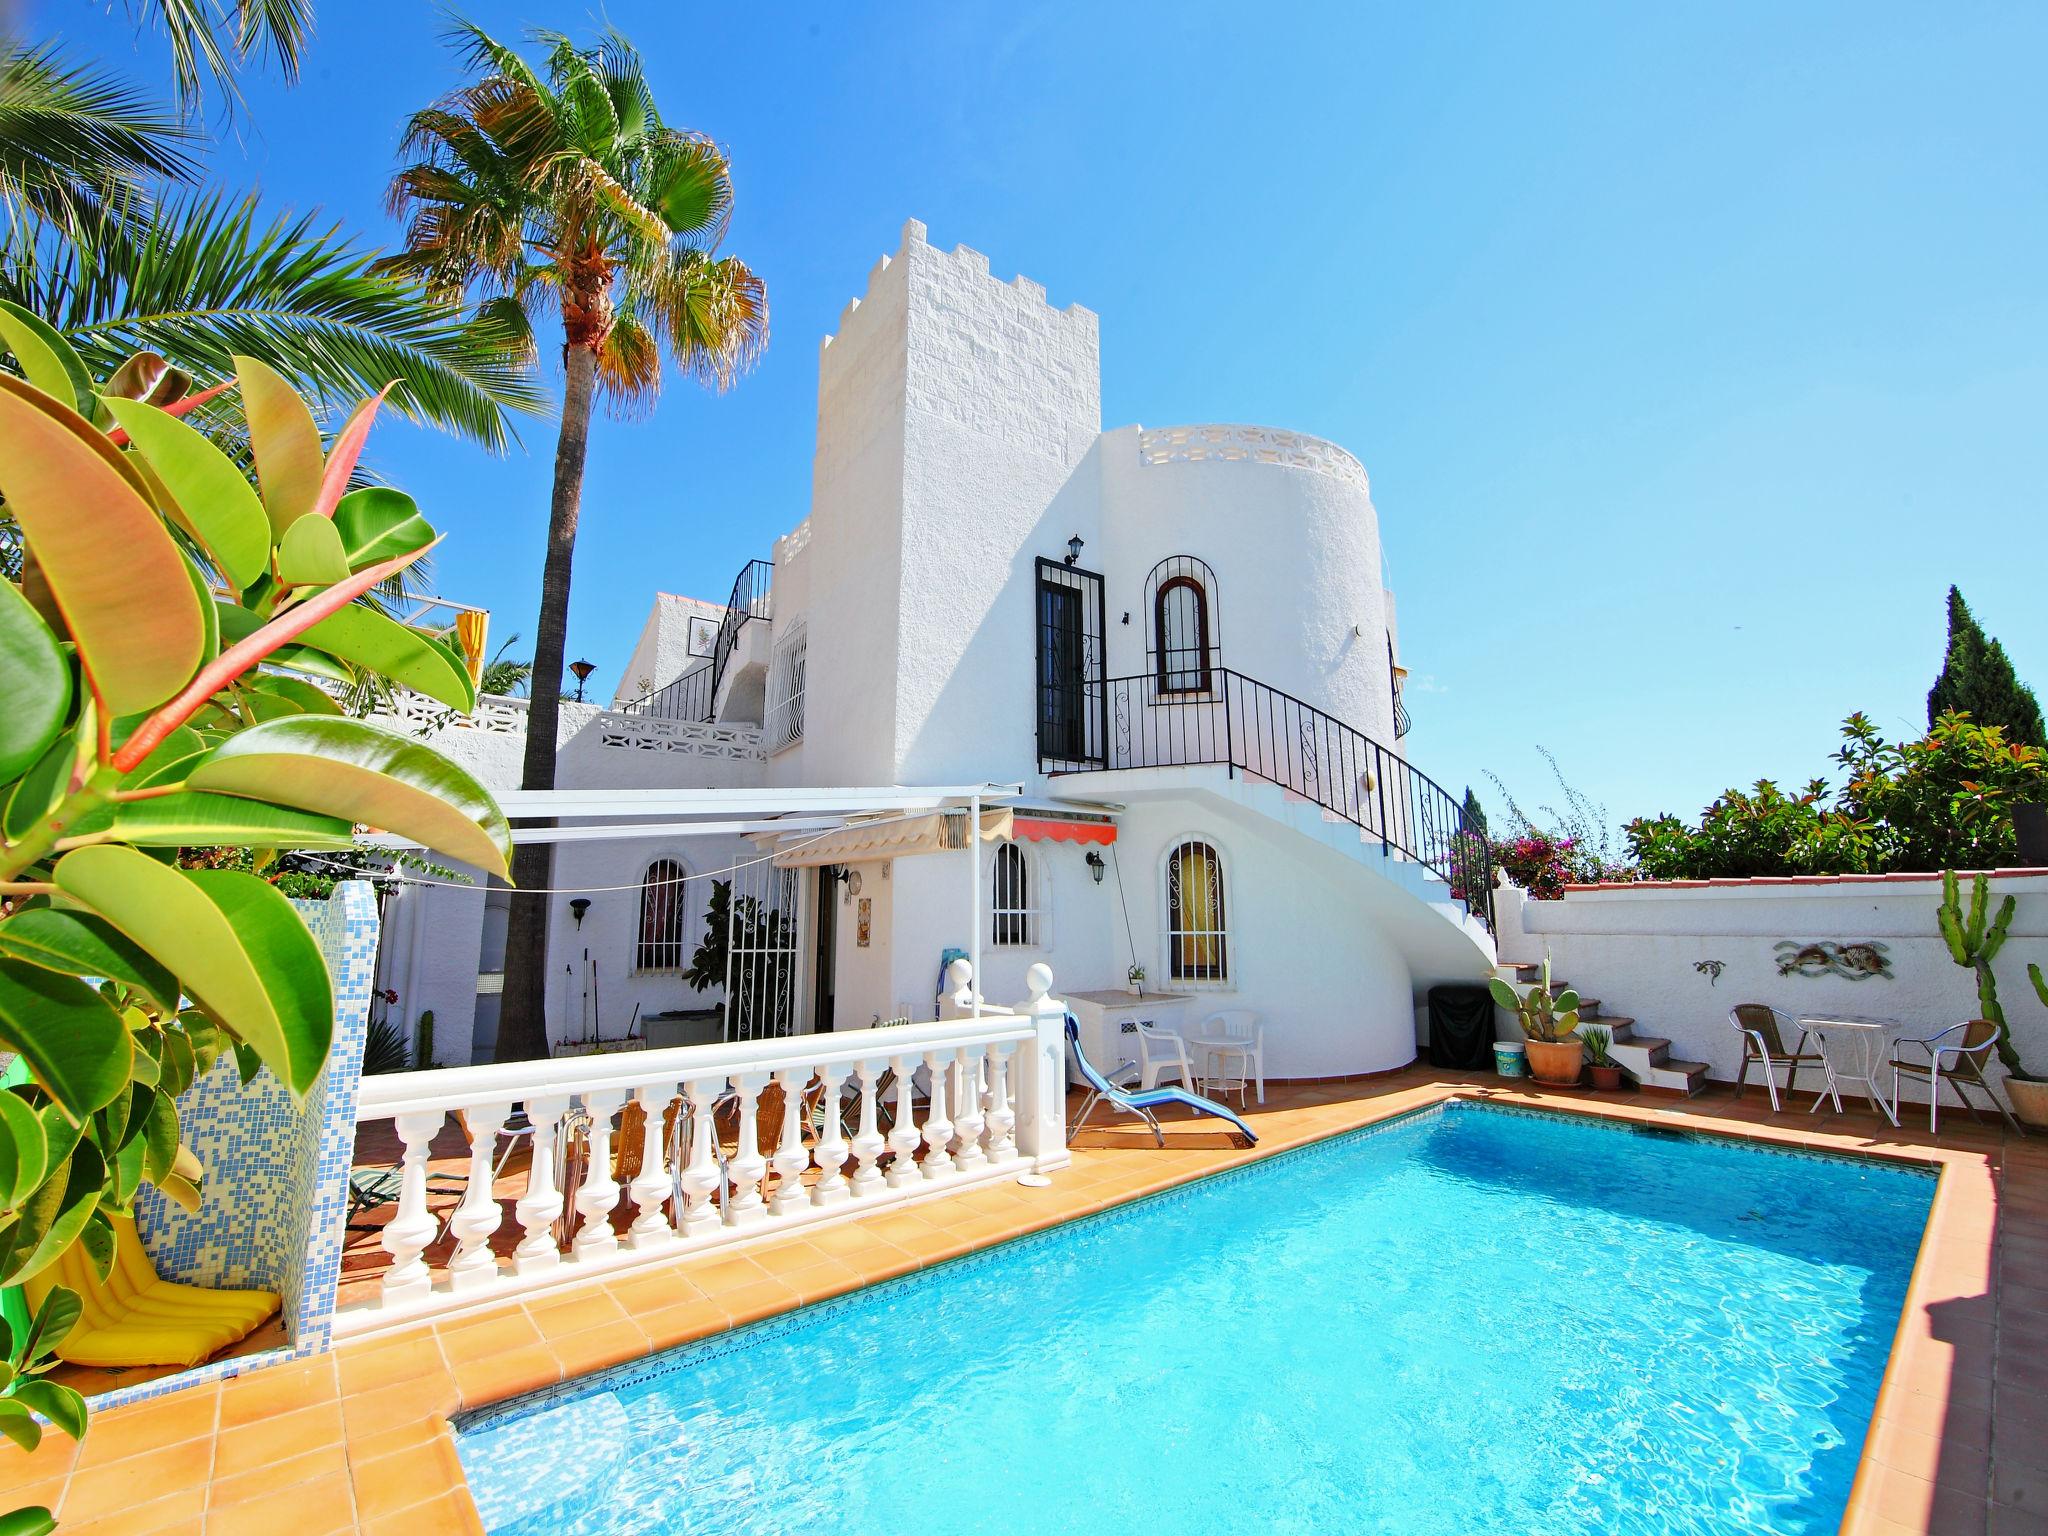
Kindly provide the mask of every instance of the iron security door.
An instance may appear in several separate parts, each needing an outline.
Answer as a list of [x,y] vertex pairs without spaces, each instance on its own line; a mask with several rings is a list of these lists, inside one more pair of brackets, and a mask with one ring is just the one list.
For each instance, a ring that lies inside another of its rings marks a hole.
[[1103,588],[1101,575],[1042,558],[1037,563],[1037,601],[1038,751],[1041,770],[1105,766],[1106,710]]

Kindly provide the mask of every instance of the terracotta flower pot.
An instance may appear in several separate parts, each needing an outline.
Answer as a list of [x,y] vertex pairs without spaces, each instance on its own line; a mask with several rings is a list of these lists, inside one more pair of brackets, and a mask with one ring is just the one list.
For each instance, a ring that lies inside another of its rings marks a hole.
[[2027,1079],[2007,1077],[2004,1083],[2005,1092],[2017,1119],[2026,1126],[2048,1130],[2048,1079],[2032,1078]]
[[1544,1042],[1532,1039],[1527,1042],[1527,1052],[1531,1076],[1540,1083],[1555,1086],[1577,1086],[1581,1076],[1584,1047],[1582,1040],[1574,1038],[1561,1042]]
[[1611,1091],[1619,1089],[1622,1084],[1622,1070],[1619,1066],[1594,1064],[1589,1067],[1593,1086],[1596,1090]]

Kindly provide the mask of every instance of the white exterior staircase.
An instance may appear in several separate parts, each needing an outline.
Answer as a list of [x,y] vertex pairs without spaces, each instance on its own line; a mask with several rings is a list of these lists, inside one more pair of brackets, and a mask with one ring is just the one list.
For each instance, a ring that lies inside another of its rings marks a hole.
[[[1581,995],[1579,1009],[1581,1025],[1596,1023],[1610,1031],[1609,1056],[1642,1088],[1691,1096],[1699,1092],[1706,1080],[1708,1064],[1672,1057],[1670,1040],[1637,1033],[1634,1018],[1603,1013],[1601,999]],[[1495,973],[1521,994],[1541,982],[1542,966],[1537,962],[1499,964]],[[1569,987],[1569,982],[1552,976],[1551,989],[1553,996]]]

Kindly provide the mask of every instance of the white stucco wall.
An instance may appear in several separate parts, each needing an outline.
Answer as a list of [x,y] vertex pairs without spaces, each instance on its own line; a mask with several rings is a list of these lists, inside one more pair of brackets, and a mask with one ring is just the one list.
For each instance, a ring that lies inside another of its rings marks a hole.
[[617,680],[611,700],[615,705],[634,700],[673,681],[699,663],[688,648],[692,618],[708,618],[714,625],[723,617],[724,603],[658,592],[636,644]]
[[[1924,1036],[1978,1014],[1974,974],[1954,964],[1935,926],[1941,886],[1935,876],[1598,887],[1570,891],[1559,901],[1530,901],[1511,888],[1498,903],[1502,960],[1540,961],[1548,951],[1556,977],[1601,1000],[1602,1011],[1635,1018],[1638,1033],[1672,1039],[1674,1056],[1708,1063],[1713,1078],[1733,1080],[1742,1052],[1726,1012],[1736,1003],[1762,1001],[1791,1014],[1830,1010],[1910,1022]],[[1992,908],[2007,892],[2018,898],[2008,940],[1994,964],[2000,999],[2022,1057],[2035,1072],[2048,1072],[2048,1015],[2026,979],[2027,962],[2048,964],[2048,874],[1995,876]],[[1883,943],[1891,977],[1780,976],[1778,942]],[[1716,959],[1723,964],[1717,981],[1694,967]]]

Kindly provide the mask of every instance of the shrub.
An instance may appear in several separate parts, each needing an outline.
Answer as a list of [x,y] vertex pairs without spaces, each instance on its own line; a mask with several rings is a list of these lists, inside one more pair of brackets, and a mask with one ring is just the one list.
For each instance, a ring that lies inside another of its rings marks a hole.
[[1532,831],[1496,846],[1494,855],[1499,866],[1515,884],[1523,888],[1533,898],[1547,900],[1561,898],[1565,885],[1578,878],[1571,862],[1577,846],[1572,838],[1556,838],[1540,831]]

